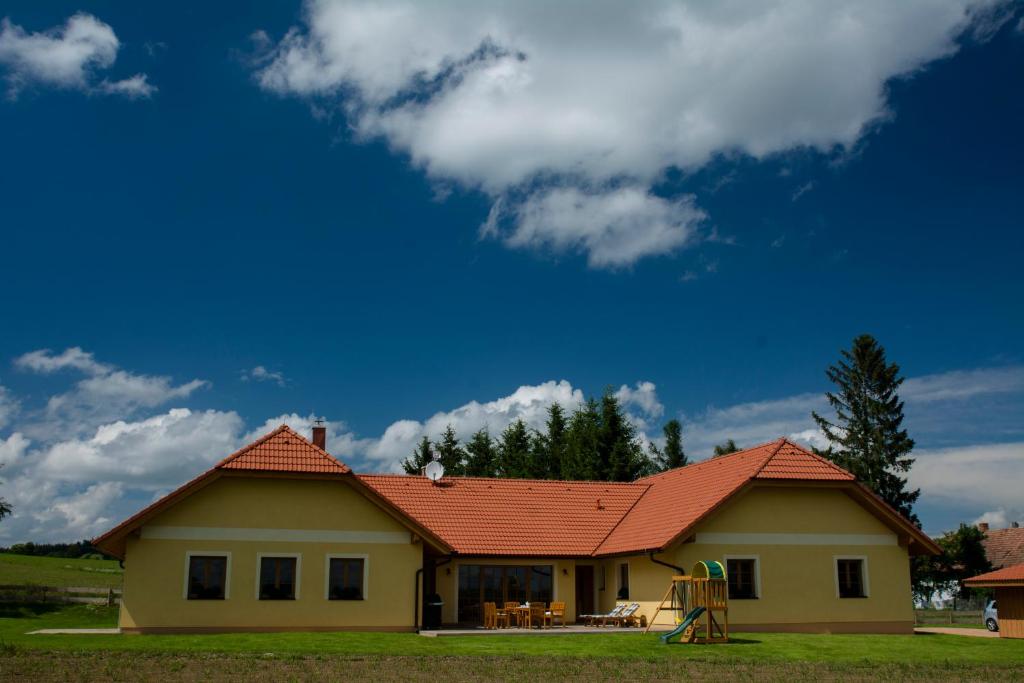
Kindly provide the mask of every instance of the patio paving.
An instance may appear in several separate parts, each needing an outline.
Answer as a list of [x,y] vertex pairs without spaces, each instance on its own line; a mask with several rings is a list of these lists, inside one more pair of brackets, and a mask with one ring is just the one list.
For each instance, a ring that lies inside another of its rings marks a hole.
[[[607,634],[611,633],[640,634],[644,633],[644,628],[628,628],[611,626],[605,627],[594,627],[579,625],[568,625],[564,627],[556,626],[551,628],[539,629],[511,628],[486,629],[482,627],[464,628],[443,628],[439,630],[421,630],[419,635],[426,637],[467,636],[499,636],[514,635],[527,636],[536,635],[553,636],[569,634]],[[651,628],[650,634],[666,632],[673,627],[666,625],[656,625]]]

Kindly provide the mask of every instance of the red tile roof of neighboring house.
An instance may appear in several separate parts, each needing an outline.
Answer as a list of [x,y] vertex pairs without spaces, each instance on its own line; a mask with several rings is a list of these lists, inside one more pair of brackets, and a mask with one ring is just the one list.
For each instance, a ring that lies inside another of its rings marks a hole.
[[965,580],[964,584],[975,586],[984,586],[991,585],[995,586],[1004,585],[1024,586],[1024,563],[1000,569],[973,577]]
[[261,471],[270,472],[331,473],[343,474],[351,472],[350,468],[325,451],[299,435],[286,425],[280,427],[243,448],[219,462],[213,469]]
[[1024,528],[1011,528],[988,530],[983,544],[988,558],[993,567],[997,568],[1020,564],[1024,564]]
[[459,553],[516,556],[589,556],[594,549],[645,492],[647,486],[630,483],[528,480],[449,477],[436,484],[422,476],[398,475],[358,475],[360,479],[418,522],[435,533]]

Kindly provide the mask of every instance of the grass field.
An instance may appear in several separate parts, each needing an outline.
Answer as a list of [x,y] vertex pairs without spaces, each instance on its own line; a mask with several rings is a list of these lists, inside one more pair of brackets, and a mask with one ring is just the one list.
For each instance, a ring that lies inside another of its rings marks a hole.
[[98,560],[76,559],[29,556],[0,553],[0,585],[18,585],[29,584],[46,586],[65,587],[71,586],[80,587],[121,588],[123,571],[116,560]]
[[436,678],[582,678],[602,680],[624,677],[651,679],[703,678],[775,680],[895,679],[914,680],[1011,680],[1024,678],[1024,641],[945,636],[738,634],[730,644],[705,646],[662,645],[656,636],[630,632],[537,637],[523,636],[478,636],[425,638],[412,634],[310,633],[131,636],[28,636],[26,631],[42,628],[114,626],[117,609],[81,605],[68,607],[12,606],[0,612],[0,680],[164,680],[232,679],[239,680],[363,678],[421,680]]

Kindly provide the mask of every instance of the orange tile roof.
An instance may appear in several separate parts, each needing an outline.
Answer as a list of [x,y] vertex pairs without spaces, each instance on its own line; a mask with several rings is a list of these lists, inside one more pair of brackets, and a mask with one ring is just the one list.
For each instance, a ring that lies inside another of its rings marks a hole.
[[334,473],[343,474],[351,472],[349,467],[298,434],[286,425],[282,425],[275,430],[239,450],[218,463],[213,469],[279,472],[324,473]]
[[999,568],[1019,564],[1024,564],[1024,528],[1014,528],[1009,528],[987,531],[983,543],[988,558],[993,567]]
[[590,556],[595,548],[649,487],[633,483],[528,480],[449,477],[436,484],[422,476],[398,475],[357,475],[359,479],[393,503],[406,514],[441,538],[458,553],[515,556]]
[[965,580],[964,583],[968,585],[1020,585],[1024,586],[1024,563],[1000,569],[973,577]]

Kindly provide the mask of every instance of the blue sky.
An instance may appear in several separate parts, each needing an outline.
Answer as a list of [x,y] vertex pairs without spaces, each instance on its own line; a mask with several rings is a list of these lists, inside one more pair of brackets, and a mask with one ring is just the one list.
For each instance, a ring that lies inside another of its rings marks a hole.
[[1024,336],[1021,215],[1024,34],[1019,4],[948,1],[860,11],[780,5],[776,16],[741,16],[668,1],[637,9],[566,4],[551,15],[484,2],[471,12],[448,6],[421,17],[344,3],[220,5],[7,2],[0,37],[0,190],[4,252],[0,281],[0,461],[6,460],[2,495],[15,503],[16,516],[0,525],[0,542],[92,534],[199,471],[266,426],[322,414],[331,420],[333,452],[360,469],[389,470],[419,435],[451,421],[465,431],[522,416],[536,423],[551,400],[575,401],[612,385],[651,438],[672,415],[683,418],[691,456],[704,458],[713,443],[730,435],[747,445],[786,434],[813,441],[809,413],[828,386],[823,372],[857,333],[874,333],[908,377],[907,426],[918,443],[919,514],[930,532],[985,515],[997,525],[1024,516],[1006,472],[1024,476]]

